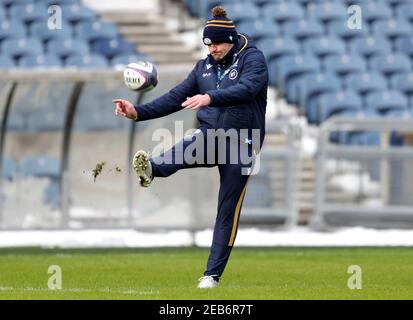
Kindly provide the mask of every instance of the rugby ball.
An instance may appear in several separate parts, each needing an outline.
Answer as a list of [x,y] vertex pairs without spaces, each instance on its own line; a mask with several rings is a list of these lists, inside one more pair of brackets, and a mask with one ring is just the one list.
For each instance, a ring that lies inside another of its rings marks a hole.
[[144,61],[139,61],[132,63],[128,64],[124,71],[124,83],[130,90],[135,91],[148,91],[156,87],[158,82],[157,73],[156,67],[152,63]]

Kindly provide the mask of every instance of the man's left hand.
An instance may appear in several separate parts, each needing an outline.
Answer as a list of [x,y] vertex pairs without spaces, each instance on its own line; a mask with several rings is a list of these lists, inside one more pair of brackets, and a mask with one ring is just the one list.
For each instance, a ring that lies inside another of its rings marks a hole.
[[209,95],[207,94],[205,94],[201,95],[199,94],[192,97],[188,97],[186,101],[182,103],[182,107],[183,107],[186,109],[198,109],[202,107],[208,106],[211,102],[211,99]]

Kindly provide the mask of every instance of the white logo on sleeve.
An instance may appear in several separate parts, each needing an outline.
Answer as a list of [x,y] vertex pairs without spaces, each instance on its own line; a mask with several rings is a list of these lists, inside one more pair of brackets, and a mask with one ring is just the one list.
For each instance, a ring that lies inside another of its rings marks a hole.
[[207,71],[208,70],[213,66],[211,64],[207,64],[206,67]]
[[229,79],[232,80],[236,79],[238,76],[238,71],[235,69],[234,69],[230,71],[229,75]]

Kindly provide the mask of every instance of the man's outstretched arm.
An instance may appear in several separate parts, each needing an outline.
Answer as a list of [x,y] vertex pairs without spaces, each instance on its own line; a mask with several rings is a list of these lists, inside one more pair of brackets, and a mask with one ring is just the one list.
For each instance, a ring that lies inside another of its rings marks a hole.
[[[197,66],[195,67],[184,81],[172,89],[167,93],[156,99],[148,103],[136,106],[134,106],[130,103],[125,103],[126,100],[118,99],[112,101],[117,105],[115,113],[137,121],[143,121],[162,117],[183,109],[182,104],[187,98],[199,93],[199,91],[195,75]],[[130,109],[132,105],[134,110]]]

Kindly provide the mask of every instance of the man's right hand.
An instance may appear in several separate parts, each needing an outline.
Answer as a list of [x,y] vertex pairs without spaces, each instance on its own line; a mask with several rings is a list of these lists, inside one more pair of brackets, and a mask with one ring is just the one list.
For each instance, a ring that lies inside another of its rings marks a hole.
[[120,99],[115,99],[112,101],[115,105],[116,103],[115,113],[116,115],[120,115],[133,120],[137,120],[137,112],[132,103],[126,100]]

